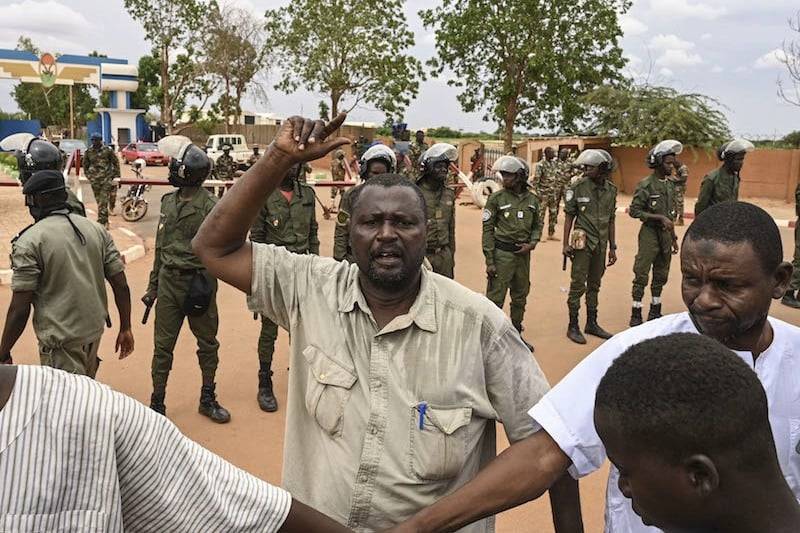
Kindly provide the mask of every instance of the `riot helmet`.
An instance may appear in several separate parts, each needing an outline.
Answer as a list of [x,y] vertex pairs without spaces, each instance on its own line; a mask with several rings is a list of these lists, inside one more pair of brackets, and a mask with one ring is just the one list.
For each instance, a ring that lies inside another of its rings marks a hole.
[[380,161],[385,164],[388,173],[392,173],[396,172],[397,160],[393,150],[386,146],[381,144],[378,144],[368,149],[361,158],[360,165],[360,176],[363,181],[369,178],[369,163],[372,161]]
[[664,157],[668,155],[677,155],[681,153],[683,149],[683,145],[679,141],[673,140],[665,140],[660,142],[649,151],[647,159],[648,168],[654,169],[661,166]]
[[456,147],[447,143],[436,143],[422,154],[418,163],[422,170],[420,178],[434,175],[434,166],[436,163],[446,161],[448,164],[456,161],[458,157],[458,152]]
[[613,159],[607,151],[600,149],[586,149],[576,158],[574,165],[579,167],[583,166],[598,167],[601,172],[612,172],[615,166]]
[[19,133],[7,137],[0,142],[0,148],[7,151],[13,151],[18,164],[20,182],[24,185],[34,172],[41,170],[62,170],[63,162],[63,156],[60,149],[47,140],[28,133]]
[[213,168],[213,162],[203,150],[192,143],[190,139],[184,136],[173,136],[166,136],[158,142],[159,151],[171,157],[169,168],[169,183],[176,187],[194,187],[199,186],[208,178]]
[[508,173],[518,175],[522,181],[527,182],[529,175],[529,168],[527,163],[520,158],[506,155],[497,159],[492,166],[492,170],[498,179],[502,180],[502,173]]

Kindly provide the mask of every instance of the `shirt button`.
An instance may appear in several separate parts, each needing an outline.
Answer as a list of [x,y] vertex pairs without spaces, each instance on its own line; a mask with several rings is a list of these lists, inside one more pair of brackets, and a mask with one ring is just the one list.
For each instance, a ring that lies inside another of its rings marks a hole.
[[370,429],[370,433],[373,435],[375,435],[378,433],[378,429],[377,427],[373,425]]
[[360,475],[359,480],[363,483],[367,483],[369,478],[368,479],[368,475],[365,473],[364,473]]

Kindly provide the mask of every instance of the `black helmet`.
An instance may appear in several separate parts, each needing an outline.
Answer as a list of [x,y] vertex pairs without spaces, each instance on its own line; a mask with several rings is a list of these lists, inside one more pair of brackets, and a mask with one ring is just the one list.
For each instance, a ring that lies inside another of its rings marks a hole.
[[62,153],[59,148],[45,139],[26,133],[18,133],[5,138],[0,143],[0,148],[9,151],[13,151],[17,160],[20,180],[23,184],[31,177],[32,173],[41,170],[56,170],[61,171],[63,167]]
[[213,167],[213,163],[203,150],[192,144],[185,149],[180,159],[173,158],[170,162],[169,169],[169,182],[177,187],[187,187],[200,186],[207,178],[210,174]]

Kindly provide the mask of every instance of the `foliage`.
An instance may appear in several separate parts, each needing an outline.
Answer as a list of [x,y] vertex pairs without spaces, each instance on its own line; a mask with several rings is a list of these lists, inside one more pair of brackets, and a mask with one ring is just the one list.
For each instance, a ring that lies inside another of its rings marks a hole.
[[318,112],[320,120],[329,121],[330,119],[330,109],[328,105],[324,100],[320,100],[318,104]]
[[[215,0],[124,0],[124,5],[129,14],[143,26],[147,40],[153,45],[153,58],[157,61],[158,73],[158,85],[148,87],[147,93],[150,99],[160,102],[161,118],[169,133],[178,133],[176,125],[187,108],[187,101],[193,98],[207,101],[214,91],[214,85],[204,71],[201,59],[201,51],[197,47],[209,12],[217,6]],[[174,50],[181,50],[176,56],[171,57]]]
[[5,112],[0,109],[0,120],[27,120],[27,115],[23,112]]
[[159,101],[158,97],[160,85],[159,73],[160,71],[160,63],[159,59],[151,54],[140,57],[138,64],[138,74],[139,84],[137,90],[132,96],[132,107],[135,109],[142,109],[149,110],[158,105]]
[[[63,85],[56,85],[49,89],[38,83],[16,83],[11,94],[20,110],[25,114],[40,121],[43,127],[55,126],[61,129],[68,129],[70,125],[70,87]],[[74,85],[73,90],[74,117],[76,127],[82,127],[95,116],[96,99],[91,93],[90,87],[86,85]],[[41,51],[28,37],[20,36],[16,49],[29,51],[40,57]]]
[[800,148],[800,130],[794,131],[790,133],[783,137],[782,142],[789,146],[796,148]]
[[418,90],[419,80],[423,76],[421,63],[407,52],[414,44],[414,37],[408,26],[403,10],[404,2],[400,0],[362,0],[358,2],[343,0],[297,0],[284,7],[266,11],[268,43],[275,64],[281,68],[284,77],[275,87],[289,93],[301,88],[329,96],[331,117],[344,109],[348,111],[363,103],[367,103],[392,116],[400,116]]
[[485,110],[484,119],[494,121],[504,128],[506,150],[510,149],[515,124],[525,128],[556,127],[571,129],[584,116],[585,108],[577,97],[605,84],[612,84],[620,79],[620,70],[625,64],[619,42],[621,35],[618,16],[629,8],[630,0],[542,0],[535,2],[521,2],[513,0],[443,0],[442,5],[419,12],[425,27],[435,29],[437,57],[428,62],[436,74],[442,74],[446,68],[452,71],[448,84],[461,89],[458,99],[464,111]]
[[651,146],[664,139],[677,139],[687,146],[716,147],[730,136],[727,120],[716,100],[701,94],[681,94],[672,88],[652,86],[634,86],[625,87],[602,87],[586,95],[582,100],[590,108],[592,117],[591,128],[598,134],[614,136],[616,143],[639,146]]
[[257,76],[264,71],[264,58],[268,50],[265,46],[265,37],[262,24],[256,21],[248,11],[232,7],[220,8],[214,5],[204,37],[205,61],[205,70],[212,78],[217,80],[223,92],[218,102],[221,113],[225,120],[226,131],[229,131],[229,118],[233,118],[233,123],[238,124],[242,113],[241,102],[246,91],[255,91],[261,99],[266,99],[266,94],[256,80]]
[[792,31],[798,34],[798,39],[783,42],[783,55],[777,58],[783,63],[789,76],[788,83],[784,83],[780,78],[778,81],[778,94],[787,102],[796,106],[800,106],[800,11],[798,11],[795,17],[789,20],[789,26]]

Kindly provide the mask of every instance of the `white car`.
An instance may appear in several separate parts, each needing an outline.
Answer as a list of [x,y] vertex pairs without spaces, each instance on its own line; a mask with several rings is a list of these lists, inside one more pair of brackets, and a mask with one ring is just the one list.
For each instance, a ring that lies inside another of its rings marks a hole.
[[252,153],[248,147],[244,136],[239,134],[216,134],[208,137],[206,145],[206,151],[208,156],[216,163],[217,159],[223,153],[222,147],[226,145],[230,145],[232,149],[230,154],[236,164],[245,167]]

